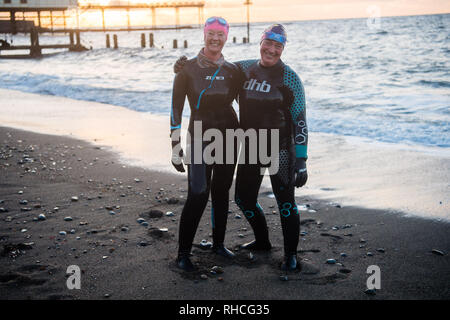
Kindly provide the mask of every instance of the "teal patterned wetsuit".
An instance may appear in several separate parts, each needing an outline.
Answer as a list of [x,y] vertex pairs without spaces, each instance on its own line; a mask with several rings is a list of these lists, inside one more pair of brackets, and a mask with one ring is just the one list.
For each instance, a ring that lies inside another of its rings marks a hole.
[[[236,62],[244,75],[244,82],[239,93],[240,127],[244,129],[278,129],[280,134],[279,155],[279,169],[277,173],[270,176],[272,187],[279,207],[284,239],[285,255],[295,254],[297,250],[300,226],[299,213],[295,202],[294,185],[295,171],[299,162],[307,159],[307,148],[308,136],[305,111],[305,98],[303,85],[297,74],[280,60],[277,64],[271,67],[264,67],[256,60]],[[254,230],[256,242],[268,242],[268,230],[263,211],[257,202],[258,193],[263,177],[260,173],[261,164],[246,164],[238,164],[235,196],[235,200]]]

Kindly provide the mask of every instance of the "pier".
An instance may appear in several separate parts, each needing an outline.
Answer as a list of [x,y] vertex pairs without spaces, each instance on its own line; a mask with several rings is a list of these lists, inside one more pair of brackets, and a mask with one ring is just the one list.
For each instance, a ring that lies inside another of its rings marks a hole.
[[[106,26],[105,15],[105,11],[110,10],[127,10],[127,22],[128,30],[132,30],[130,15],[130,10],[151,10],[151,29],[156,29],[156,9],[171,8],[175,10],[175,29],[180,28],[180,8],[198,8],[198,23],[200,26],[203,22],[205,1],[187,2],[169,2],[147,3],[141,3],[133,4],[128,1],[110,1],[109,5],[103,5],[92,3],[79,5],[79,9],[83,12],[90,10],[97,10],[102,12],[102,31],[108,31]],[[142,29],[138,29],[134,28],[133,30],[147,30],[150,28]]]
[[[16,26],[18,21],[34,21],[37,29],[39,33],[48,32],[65,32],[73,30],[90,31],[117,31],[119,28],[111,28],[107,26],[107,22],[105,16],[105,11],[120,10],[126,11],[127,17],[127,23],[126,27],[121,27],[120,30],[148,30],[169,29],[192,28],[192,26],[182,26],[180,23],[180,10],[184,8],[198,8],[198,25],[202,24],[204,17],[204,11],[205,1],[175,1],[139,3],[132,3],[128,1],[110,1],[105,4],[105,2],[92,0],[83,2],[74,0],[53,1],[49,0],[44,2],[35,0],[28,0],[26,4],[18,0],[10,0],[13,2],[7,3],[0,3],[0,20],[10,20],[12,27],[12,34],[18,33]],[[87,12],[92,12],[94,11],[101,12],[102,18],[101,28],[89,27],[81,27],[79,22],[80,16]],[[157,9],[169,9],[174,9],[175,15],[175,19],[173,27],[157,27]],[[134,10],[149,10],[151,18],[146,27],[133,27],[130,12]],[[68,27],[68,19],[77,21]],[[4,33],[1,29],[0,33]]]
[[[160,30],[190,28],[193,26],[180,26],[180,9],[187,8],[198,8],[198,23],[202,25],[205,1],[177,1],[132,3],[128,1],[106,1],[49,0],[45,1],[31,0],[11,0],[0,3],[0,34],[30,33],[30,45],[13,45],[4,39],[0,43],[0,58],[35,58],[43,56],[42,49],[68,49],[72,51],[80,51],[89,50],[88,46],[82,44],[81,37],[81,32],[95,32],[149,30]],[[127,12],[127,26],[108,28],[104,13],[109,10],[122,10]],[[70,44],[39,45],[39,33],[68,33],[70,38]],[[102,15],[102,28],[93,27],[81,28],[79,21],[80,15],[90,11],[100,11]],[[172,8],[175,12],[174,27],[157,27],[156,14],[159,8]],[[151,22],[147,26],[133,27],[130,15],[131,10],[149,10],[151,14]],[[12,50],[29,50],[29,54],[1,55],[1,51],[10,51]],[[67,19],[72,19],[72,25],[68,26]]]
[[[45,56],[42,51],[44,49],[67,49],[70,51],[77,51],[77,52],[89,50],[89,48],[82,44],[80,33],[79,31],[73,31],[69,32],[69,43],[65,44],[49,44],[41,45],[39,42],[39,34],[32,21],[22,21],[15,26],[14,25],[15,30],[19,30],[25,33],[30,33],[30,45],[12,45],[5,41],[0,42],[0,59],[15,59],[38,58]],[[6,31],[12,31],[12,25],[7,21],[0,21],[0,29]],[[13,51],[11,50],[20,51],[24,51],[28,50],[29,54],[13,54],[1,55],[1,51]]]
[[[68,49],[72,51],[82,51],[92,49],[89,45],[83,45],[81,38],[81,32],[99,32],[144,31],[195,28],[195,25],[180,25],[180,10],[187,8],[198,8],[198,27],[203,26],[205,1],[201,0],[195,1],[169,1],[157,2],[143,1],[139,3],[117,0],[106,1],[98,0],[86,0],[82,1],[72,0],[48,0],[44,1],[34,0],[11,0],[0,2],[0,34],[8,34],[13,35],[19,33],[30,33],[30,45],[13,45],[6,39],[0,41],[0,58],[9,58],[42,57],[42,49]],[[40,33],[61,33],[68,34],[70,38],[70,44],[39,45],[39,37]],[[126,12],[126,22],[118,26],[108,26],[108,22],[104,15],[106,11],[118,10]],[[174,25],[164,26],[157,26],[157,9],[174,9]],[[89,12],[96,12],[101,13],[101,19],[93,26],[80,26],[80,16]],[[132,18],[130,14],[133,10],[148,11],[149,15],[145,14],[145,23],[140,26],[133,25]],[[250,7],[253,3],[249,0],[245,0],[243,4],[247,10],[247,37],[243,37],[243,43],[250,43]],[[2,51],[9,51],[11,50],[29,50],[29,55],[1,55]],[[145,49],[145,34],[141,34],[141,47]],[[150,48],[154,47],[153,33],[149,40]],[[114,34],[115,40],[114,47],[118,48],[117,35]],[[173,48],[178,48],[178,41],[174,39]],[[187,49],[188,43],[185,39],[182,46]],[[108,33],[107,36],[107,48],[110,42]],[[235,36],[232,43],[236,43]]]

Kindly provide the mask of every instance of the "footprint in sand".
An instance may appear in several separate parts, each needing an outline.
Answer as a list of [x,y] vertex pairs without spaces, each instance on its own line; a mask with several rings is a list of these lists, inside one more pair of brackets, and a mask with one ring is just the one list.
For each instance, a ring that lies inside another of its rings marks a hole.
[[9,286],[20,287],[35,285],[43,285],[46,281],[47,283],[48,279],[34,279],[26,275],[14,272],[9,272],[11,273],[4,274],[0,274],[0,284]]
[[50,280],[50,275],[54,274],[59,270],[58,268],[46,265],[31,264],[29,265],[24,265],[16,269],[16,271],[9,272],[5,274],[0,274],[0,285],[3,285],[16,287],[20,287],[36,285],[42,285]]

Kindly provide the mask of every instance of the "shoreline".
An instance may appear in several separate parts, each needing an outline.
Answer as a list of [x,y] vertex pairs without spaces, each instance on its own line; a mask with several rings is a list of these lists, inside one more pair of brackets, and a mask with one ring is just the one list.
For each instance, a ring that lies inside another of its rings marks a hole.
[[[416,148],[405,145],[396,145],[376,142],[366,139],[311,132],[310,136],[308,165],[309,179],[307,185],[296,192],[298,196],[305,195],[347,206],[354,206],[384,210],[445,221],[450,221],[450,202],[448,184],[450,180],[450,155],[444,154],[437,155],[437,148]],[[166,116],[133,111],[126,108],[94,102],[75,100],[67,98],[27,93],[12,90],[0,89],[0,123],[5,126],[46,134],[52,134],[78,138],[100,146],[106,147],[120,155],[120,161],[127,165],[134,165],[163,172],[171,172],[168,120]],[[188,121],[183,121],[182,130],[186,130]],[[265,186],[270,186],[266,179]]]
[[[226,243],[238,256],[232,261],[223,260],[200,246],[201,239],[211,240],[209,204],[202,217],[194,243],[193,261],[200,269],[199,273],[185,274],[176,269],[173,262],[176,256],[178,224],[187,187],[186,177],[121,164],[117,154],[108,149],[76,139],[54,135],[45,135],[0,126],[0,193],[1,207],[8,211],[0,213],[0,299],[124,299],[221,299],[225,300],[248,299],[449,299],[450,224],[416,217],[407,218],[385,211],[346,206],[341,207],[307,196],[297,197],[298,205],[307,210],[301,211],[301,233],[298,254],[303,269],[298,273],[288,274],[288,281],[281,281],[282,238],[278,211],[274,200],[263,189],[259,200],[267,217],[273,249],[270,253],[254,253],[252,257],[245,251],[237,250],[238,245],[253,239],[251,228],[234,203],[230,201]],[[381,268],[381,289],[374,295],[366,295],[367,268],[372,264]],[[69,265],[78,265],[82,271],[81,290],[68,290],[66,286],[66,270]],[[211,274],[211,268],[216,265],[223,269],[223,274]],[[146,228],[135,221],[141,216],[150,224]],[[42,213],[47,219],[33,221]],[[336,259],[334,264],[326,263],[327,259]],[[160,210],[151,215],[149,210]],[[174,216],[165,216],[169,210]],[[168,232],[157,229],[166,227]],[[230,200],[235,192],[231,189]]]

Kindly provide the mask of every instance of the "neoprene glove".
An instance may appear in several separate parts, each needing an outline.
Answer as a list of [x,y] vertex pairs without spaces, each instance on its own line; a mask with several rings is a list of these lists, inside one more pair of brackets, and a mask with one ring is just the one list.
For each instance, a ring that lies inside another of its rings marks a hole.
[[299,188],[300,187],[304,186],[306,183],[308,178],[306,166],[306,160],[303,158],[298,158],[296,159],[295,172],[295,187]]
[[182,56],[175,62],[174,67],[174,73],[178,73],[179,72],[183,69],[185,64],[188,59],[186,56]]

